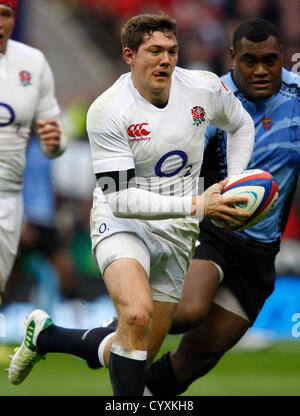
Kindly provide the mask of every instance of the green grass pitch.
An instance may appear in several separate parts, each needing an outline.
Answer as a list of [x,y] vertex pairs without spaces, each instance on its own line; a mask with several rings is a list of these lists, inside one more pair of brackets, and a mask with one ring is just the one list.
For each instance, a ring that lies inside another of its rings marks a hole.
[[[268,349],[248,352],[236,348],[228,352],[219,363],[209,374],[193,383],[184,395],[191,396],[300,396],[300,340],[277,342],[271,345]],[[12,386],[8,381],[5,369],[8,365],[8,356],[12,351],[14,347],[0,346],[0,396],[111,396],[112,392],[107,369],[95,370],[89,369],[83,360],[64,354],[49,354],[46,360],[38,363],[25,381],[20,386]],[[168,350],[175,348],[179,340],[179,336],[167,336],[159,354]]]

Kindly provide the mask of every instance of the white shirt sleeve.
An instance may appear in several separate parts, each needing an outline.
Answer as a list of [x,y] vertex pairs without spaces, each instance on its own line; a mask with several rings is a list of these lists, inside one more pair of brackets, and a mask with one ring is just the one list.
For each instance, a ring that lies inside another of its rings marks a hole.
[[254,124],[252,119],[248,113],[243,107],[241,103],[234,95],[231,90],[227,87],[219,80],[220,85],[215,94],[215,103],[216,111],[211,123],[215,126],[227,132],[227,164],[228,176],[232,176],[245,170],[250,160],[252,153],[254,144],[255,132]]
[[91,150],[94,174],[99,173],[114,171],[128,170],[135,167],[133,154],[128,142],[121,129],[120,122],[116,120],[114,114],[110,114],[96,101],[91,106],[87,114],[87,129]]
[[61,111],[56,99],[55,92],[55,86],[53,74],[51,69],[46,59],[44,57],[44,63],[41,75],[39,90],[39,99],[37,107],[35,114],[35,120],[42,119],[49,119],[59,115]]
[[254,145],[255,130],[253,121],[249,114],[245,111],[243,115],[242,124],[235,132],[229,133],[227,135],[227,173],[228,177],[235,175],[240,173],[246,169],[250,161]]
[[133,187],[128,189],[107,195],[106,199],[113,213],[116,217],[149,220],[153,220],[168,219],[189,216],[191,215],[192,205],[192,196],[183,197],[167,196]]
[[62,120],[61,111],[56,98],[55,93],[55,84],[53,74],[48,62],[43,55],[43,66],[42,71],[40,76],[39,95],[39,99],[37,107],[35,114],[35,121],[42,119],[42,120],[53,119],[57,122],[61,131],[60,142],[60,146],[56,152],[49,152],[46,146],[41,143],[41,149],[46,156],[51,159],[60,156],[65,150],[67,146],[68,142],[68,136]]

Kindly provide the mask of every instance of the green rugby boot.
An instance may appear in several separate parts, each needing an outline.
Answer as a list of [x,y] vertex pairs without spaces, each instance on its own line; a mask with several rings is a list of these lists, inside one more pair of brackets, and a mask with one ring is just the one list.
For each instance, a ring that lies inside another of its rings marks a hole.
[[9,368],[7,369],[9,381],[15,385],[21,384],[28,375],[36,363],[46,357],[37,352],[36,343],[37,337],[41,332],[52,324],[52,320],[48,314],[42,310],[37,309],[27,316],[27,320],[25,323],[26,329],[24,338],[20,346],[15,349],[15,353],[11,357],[11,362]]

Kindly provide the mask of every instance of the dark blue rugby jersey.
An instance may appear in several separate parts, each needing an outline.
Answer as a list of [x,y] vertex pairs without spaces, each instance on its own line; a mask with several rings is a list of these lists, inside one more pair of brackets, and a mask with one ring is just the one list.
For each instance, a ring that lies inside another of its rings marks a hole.
[[[288,217],[292,200],[300,169],[300,77],[292,72],[283,69],[281,86],[278,92],[270,98],[263,101],[255,102],[248,101],[238,89],[233,80],[231,72],[221,77],[222,81],[234,92],[253,119],[256,131],[254,148],[248,169],[262,169],[271,173],[279,185],[279,197],[275,206],[269,215],[257,225],[238,233],[241,236],[264,242],[273,242],[280,238],[284,230]],[[227,176],[226,157],[226,133],[210,125],[206,132],[206,145],[201,174],[205,179],[205,188]]]

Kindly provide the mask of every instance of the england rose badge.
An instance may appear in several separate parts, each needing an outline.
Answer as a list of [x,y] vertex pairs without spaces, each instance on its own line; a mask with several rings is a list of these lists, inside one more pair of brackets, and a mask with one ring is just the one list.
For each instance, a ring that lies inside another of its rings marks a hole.
[[191,113],[193,118],[194,124],[192,124],[198,126],[203,122],[205,122],[205,111],[203,107],[199,106],[195,106],[191,109]]

